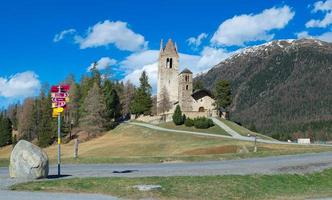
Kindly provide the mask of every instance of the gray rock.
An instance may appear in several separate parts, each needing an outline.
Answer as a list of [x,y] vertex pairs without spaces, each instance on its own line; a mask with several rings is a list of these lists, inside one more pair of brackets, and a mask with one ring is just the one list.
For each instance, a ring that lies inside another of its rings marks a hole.
[[9,171],[10,173],[10,177],[15,178],[35,179],[44,178],[48,176],[49,168],[49,162],[47,154],[43,150],[37,146],[29,142],[24,140],[20,140],[15,146],[11,154],[10,161]]

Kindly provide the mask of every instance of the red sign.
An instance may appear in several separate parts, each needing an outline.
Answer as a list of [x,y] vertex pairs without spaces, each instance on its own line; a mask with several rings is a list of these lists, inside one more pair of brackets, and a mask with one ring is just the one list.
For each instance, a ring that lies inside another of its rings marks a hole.
[[[52,86],[51,88],[51,92],[67,92],[69,91],[70,87],[69,85],[61,85],[57,86]],[[59,90],[60,88],[60,91]]]

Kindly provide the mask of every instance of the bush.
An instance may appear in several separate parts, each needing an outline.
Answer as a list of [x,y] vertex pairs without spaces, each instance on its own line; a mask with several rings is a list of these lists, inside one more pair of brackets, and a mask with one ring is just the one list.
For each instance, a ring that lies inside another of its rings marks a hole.
[[172,117],[173,121],[175,125],[182,125],[184,123],[181,109],[179,105],[177,105],[174,113]]
[[188,117],[185,121],[185,123],[184,123],[186,127],[190,127],[194,126],[194,120],[189,118]]
[[214,124],[212,120],[205,117],[199,117],[194,119],[194,124],[195,128],[202,129],[206,129],[211,127],[215,125]]

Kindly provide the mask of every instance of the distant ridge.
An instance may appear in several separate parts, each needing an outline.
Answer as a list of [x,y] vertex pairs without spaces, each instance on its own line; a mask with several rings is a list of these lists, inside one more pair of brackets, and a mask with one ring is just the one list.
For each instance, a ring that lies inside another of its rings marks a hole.
[[275,134],[283,135],[286,137],[290,136],[295,132],[299,132],[316,135],[319,134],[330,134],[332,137],[332,44],[314,39],[301,39],[297,40],[279,40],[273,41],[257,46],[247,48],[233,55],[227,59],[221,62],[205,73],[197,76],[195,80],[201,80],[205,86],[212,88],[217,80],[222,79],[230,80],[232,88],[234,101],[231,107],[231,119],[242,123],[248,126],[253,123],[258,130],[270,135]]

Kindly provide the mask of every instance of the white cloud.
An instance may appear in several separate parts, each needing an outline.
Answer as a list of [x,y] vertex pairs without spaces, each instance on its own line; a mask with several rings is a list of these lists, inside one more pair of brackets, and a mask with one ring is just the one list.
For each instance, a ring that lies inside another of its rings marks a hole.
[[244,46],[246,42],[253,41],[267,41],[273,39],[274,34],[270,32],[271,30],[284,28],[288,23],[294,16],[295,12],[291,10],[288,6],[284,6],[279,8],[274,7],[269,9],[267,9],[260,13],[255,15],[253,14],[236,16],[223,22],[218,29],[214,34],[211,40],[211,44],[230,46],[234,45],[239,46]]
[[323,11],[323,12],[327,11],[331,11],[332,9],[332,0],[327,0],[324,2],[325,1],[321,1],[315,2],[313,12]]
[[136,69],[130,73],[125,76],[123,80],[125,82],[129,80],[131,82],[137,86],[139,85],[139,78],[144,70],[147,74],[149,78],[149,82],[152,87],[152,92],[154,93],[156,92],[157,82],[158,64],[156,61],[155,63],[151,64],[143,65],[145,66]]
[[200,59],[197,65],[198,67],[197,73],[200,72],[204,72],[206,71],[215,65],[229,57],[229,56],[233,54],[233,52],[229,52],[226,50],[222,48],[215,48],[206,46],[206,47],[203,48]]
[[325,15],[325,16],[322,20],[318,20],[312,19],[307,22],[305,26],[308,28],[318,27],[323,28],[324,28],[330,25],[331,23],[332,25],[332,12],[330,12]]
[[329,31],[324,33],[320,35],[310,35],[307,31],[303,31],[295,34],[299,38],[310,38],[317,39],[327,42],[332,42],[332,31]]
[[145,65],[149,65],[158,61],[159,50],[146,50],[144,51],[133,53],[124,59],[120,64],[122,66],[127,70],[131,70],[139,68],[141,68]]
[[74,29],[69,29],[65,30],[55,35],[53,39],[53,42],[58,42],[64,39],[66,35],[70,35],[76,33],[76,30]]
[[128,28],[128,23],[120,21],[113,22],[113,21],[106,20],[102,22],[99,22],[92,27],[88,29],[86,37],[75,35],[75,42],[79,44],[81,49],[84,49],[93,47],[106,46],[110,44],[114,44],[117,48],[121,50],[136,51],[141,50],[147,47],[147,43],[142,35],[134,32]]
[[117,62],[116,60],[109,57],[104,57],[100,58],[96,63],[91,63],[91,64],[87,69],[87,71],[89,71],[94,67],[99,70],[103,70],[111,66],[116,64]]
[[200,46],[202,42],[202,40],[206,38],[206,37],[209,35],[205,33],[201,33],[201,34],[196,37],[198,38],[192,37],[188,38],[187,40],[188,44],[193,46],[196,47]]
[[332,0],[328,0],[324,1],[319,1],[315,2],[314,7],[312,11],[313,12],[315,13],[320,11],[321,12],[325,13],[325,14],[324,18],[320,20],[318,19],[312,19],[310,20],[305,24],[306,28],[315,28],[313,27],[325,28],[330,25],[332,24]]
[[39,91],[41,86],[40,82],[38,79],[38,75],[31,71],[25,71],[27,72],[18,73],[8,78],[2,77],[0,77],[0,96],[8,98],[16,98],[32,96],[36,95]]

